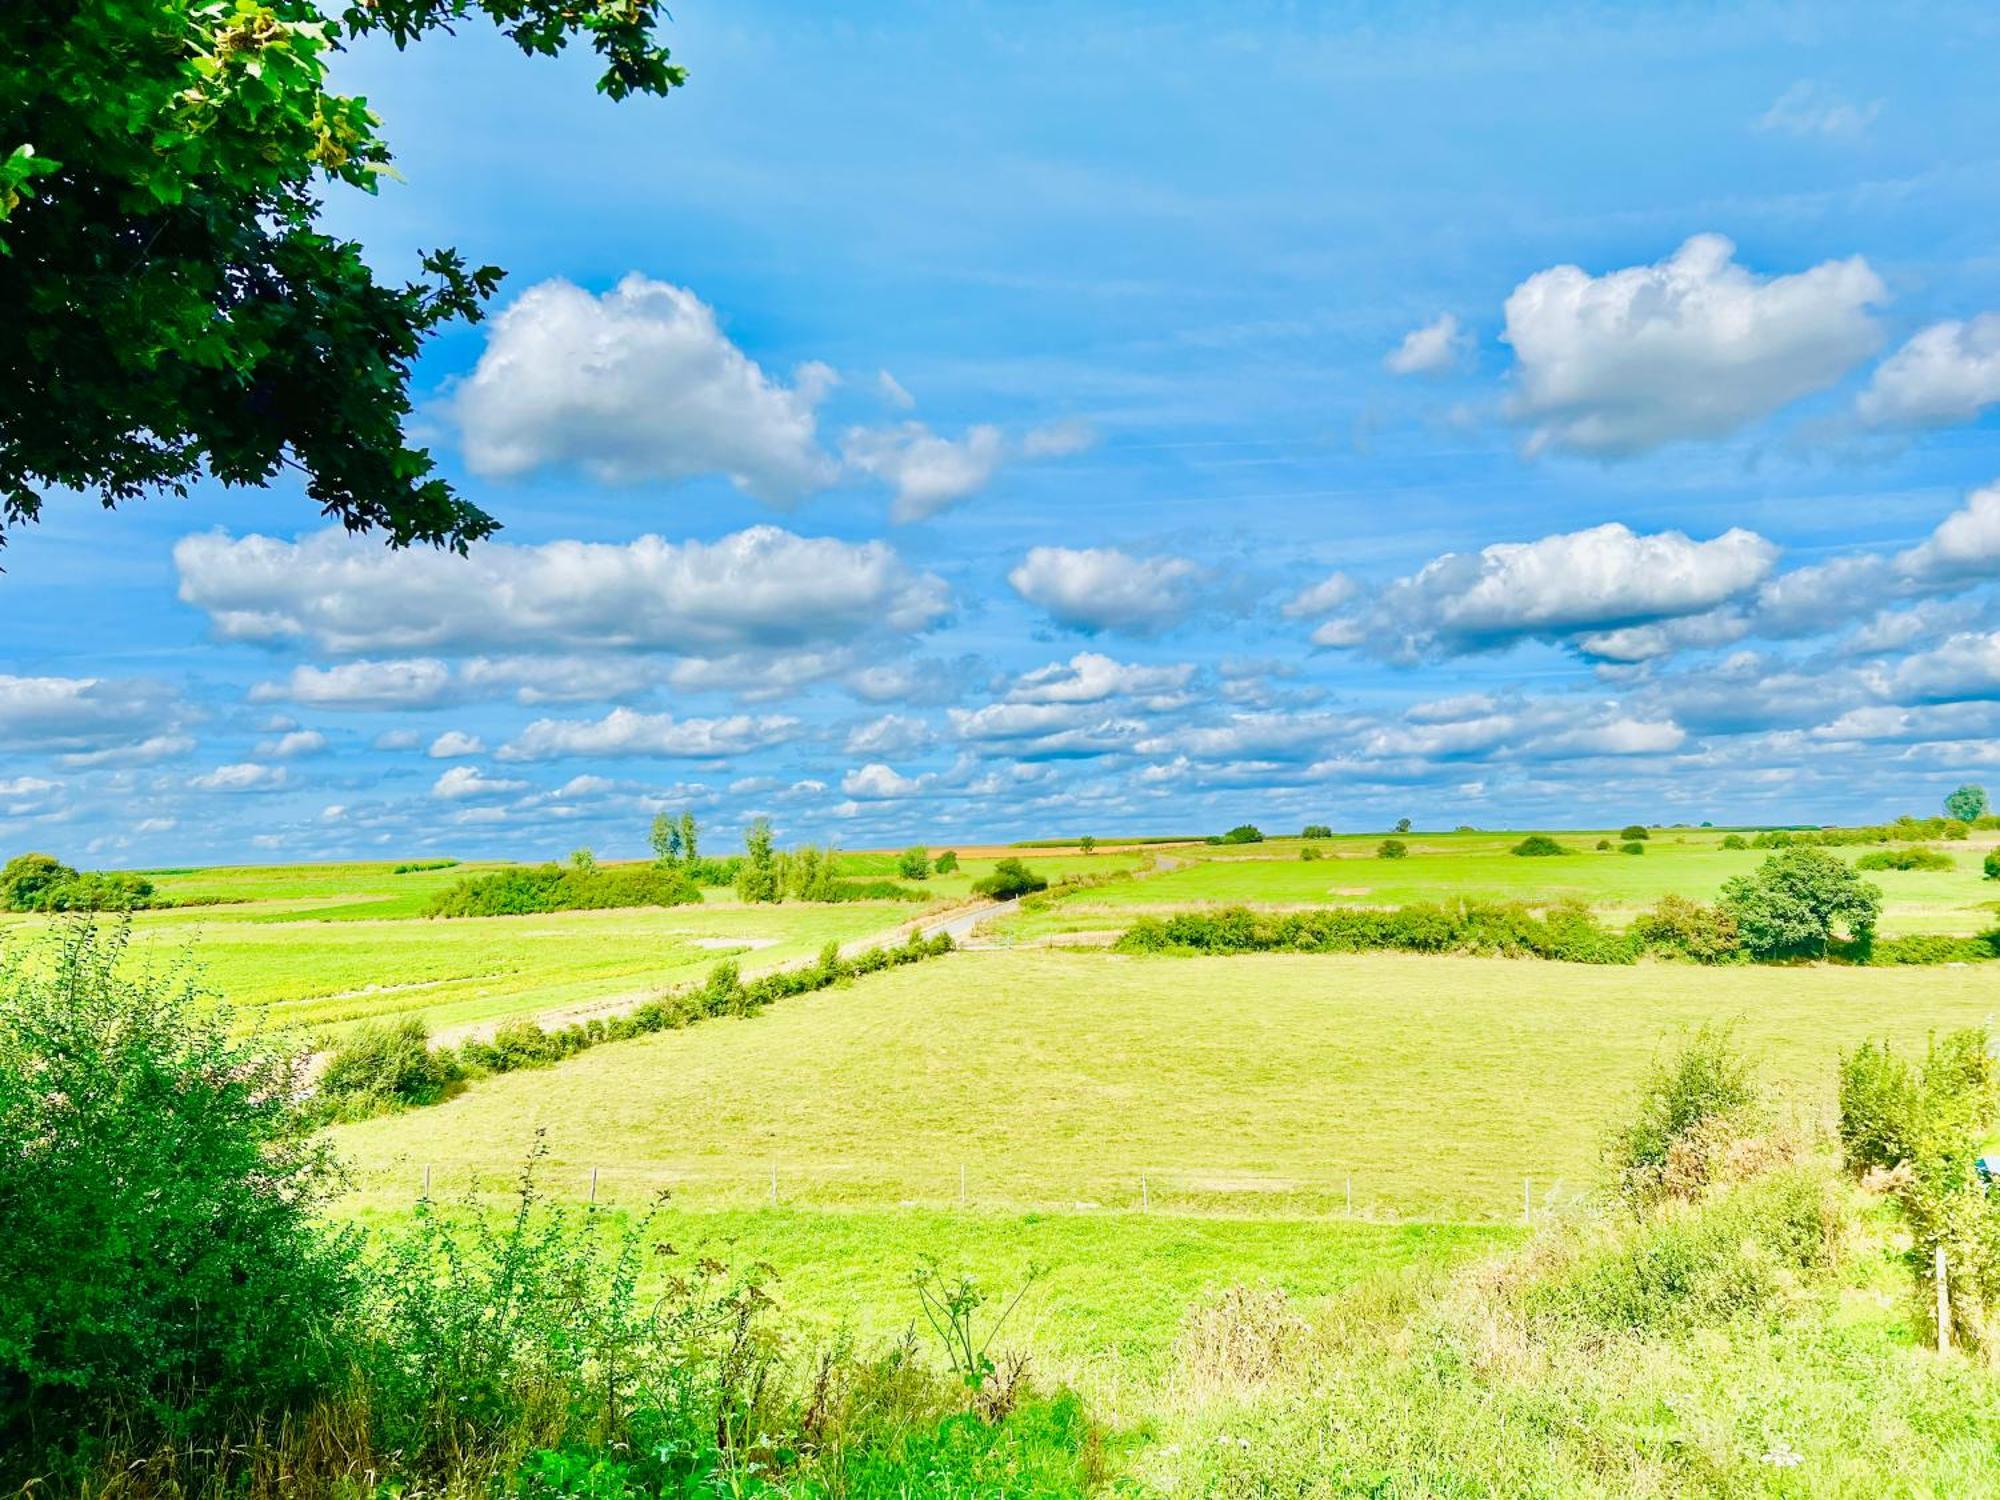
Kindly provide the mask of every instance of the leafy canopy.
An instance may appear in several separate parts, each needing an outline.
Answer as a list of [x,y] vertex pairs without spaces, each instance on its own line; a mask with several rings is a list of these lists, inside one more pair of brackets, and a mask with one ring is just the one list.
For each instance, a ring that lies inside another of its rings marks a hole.
[[1944,799],[1944,809],[1947,816],[1970,824],[1986,812],[1988,804],[1987,794],[1982,785],[1966,784],[1958,787]]
[[1724,884],[1721,905],[1735,921],[1747,950],[1761,958],[1824,954],[1832,938],[1843,928],[1853,941],[1868,942],[1881,912],[1880,888],[1860,878],[1845,862],[1822,849],[1795,845],[1770,855],[1753,875],[1732,878]]
[[96,493],[108,507],[155,492],[183,495],[204,472],[229,485],[264,485],[286,467],[303,475],[308,497],[349,530],[461,549],[499,524],[457,494],[403,433],[412,363],[429,337],[452,321],[477,321],[504,273],[441,248],[423,256],[421,281],[379,282],[356,245],[320,231],[321,192],[332,184],[372,192],[391,158],[367,101],[327,90],[329,60],[352,39],[381,33],[399,48],[482,12],[527,54],[552,55],[586,37],[604,65],[597,88],[612,98],[666,93],[686,80],[654,38],[662,0],[349,0],[327,13],[308,0],[12,0],[0,13],[0,357],[0,532],[38,517],[49,488]]

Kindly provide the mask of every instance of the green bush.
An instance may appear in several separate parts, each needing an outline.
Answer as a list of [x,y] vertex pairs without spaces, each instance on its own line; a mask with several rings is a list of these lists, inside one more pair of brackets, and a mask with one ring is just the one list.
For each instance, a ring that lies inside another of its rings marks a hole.
[[1621,840],[1626,842],[1647,840],[1650,836],[1649,830],[1643,825],[1629,825],[1622,830],[1619,836]]
[[1296,952],[1345,953],[1386,950],[1425,953],[1455,952],[1603,964],[1634,963],[1639,945],[1628,935],[1603,928],[1582,903],[1558,904],[1539,916],[1527,907],[1509,904],[1455,903],[1449,906],[1419,903],[1395,909],[1326,908],[1297,912],[1257,913],[1241,906],[1140,918],[1120,937],[1115,950],[1128,953],[1197,953]]
[[1733,833],[1725,835],[1719,846],[1725,850],[1738,851],[1750,848],[1748,843],[1740,834]]
[[1626,842],[1618,846],[1620,852],[1627,855],[1644,855],[1647,846],[1645,842],[1635,840]]
[[1743,946],[1733,917],[1721,909],[1676,895],[1667,895],[1651,910],[1635,919],[1632,930],[1636,938],[1649,949],[1703,963],[1729,962],[1743,956]]
[[1850,940],[1866,948],[1880,913],[1881,893],[1838,858],[1814,847],[1787,847],[1768,857],[1754,875],[1734,877],[1725,883],[1720,904],[1734,918],[1747,950],[1759,958],[1825,955],[1834,936],[1844,929]]
[[125,958],[128,934],[66,925],[35,952],[11,951],[0,968],[0,1324],[0,1475],[46,1474],[74,1459],[80,1446],[111,1433],[137,1453],[256,1423],[330,1391],[351,1361],[349,1315],[357,1263],[351,1238],[327,1228],[317,1214],[332,1190],[331,1162],[294,1103],[299,1082],[292,1062],[234,1036],[230,1019],[185,982],[170,982]]
[[1510,849],[1511,854],[1526,857],[1547,857],[1567,854],[1569,850],[1552,837],[1541,834],[1532,834]]
[[1600,838],[1594,846],[1597,851],[1602,852],[1609,852],[1614,847],[1611,841],[1607,838]]
[[468,877],[435,894],[425,909],[426,915],[446,918],[538,914],[558,911],[698,904],[702,899],[700,890],[681,866],[654,863],[611,867],[573,862],[566,866],[513,867],[482,876]]
[[971,887],[975,893],[996,900],[1011,899],[1044,890],[1048,885],[1047,879],[1030,870],[1019,858],[1008,857],[998,861],[992,873],[974,882]]
[[1695,1142],[1700,1132],[1741,1120],[1758,1100],[1751,1065],[1738,1053],[1728,1028],[1704,1024],[1687,1037],[1671,1056],[1657,1058],[1642,1088],[1631,1120],[1614,1133],[1608,1149],[1609,1160],[1629,1193],[1643,1197],[1659,1180],[1677,1146]]
[[928,849],[920,847],[913,847],[906,850],[899,856],[897,869],[899,875],[906,879],[920,881],[928,879],[933,869]]
[[1854,869],[1867,871],[1886,870],[1909,871],[1949,871],[1955,868],[1955,862],[1949,855],[1937,850],[1918,846],[1873,852],[1862,856],[1855,861]]
[[420,1019],[410,1018],[395,1024],[362,1026],[338,1043],[316,1082],[317,1093],[333,1114],[371,1114],[438,1103],[459,1075],[450,1053],[430,1048],[427,1031]]
[[1264,837],[1260,830],[1253,825],[1243,824],[1232,828],[1223,834],[1209,837],[1206,842],[1211,844],[1232,845],[1262,842]]
[[1307,839],[1329,839],[1334,836],[1330,825],[1320,824],[1309,824],[1302,829],[1301,837]]
[[1987,853],[1983,862],[1983,871],[1985,879],[2000,880],[2000,846]]
[[955,851],[947,850],[940,853],[936,858],[933,866],[936,873],[941,874],[947,874],[955,872],[959,867],[959,859]]
[[1300,847],[1300,860],[1307,862],[1319,861],[1324,857],[1322,852],[1317,845],[1307,844]]
[[1377,847],[1376,858],[1387,860],[1398,860],[1408,857],[1409,851],[1407,844],[1399,839],[1384,839]]
[[29,853],[11,859],[0,871],[0,909],[21,912],[85,912],[128,911],[152,906],[155,885],[142,875],[125,872],[79,872],[47,854]]

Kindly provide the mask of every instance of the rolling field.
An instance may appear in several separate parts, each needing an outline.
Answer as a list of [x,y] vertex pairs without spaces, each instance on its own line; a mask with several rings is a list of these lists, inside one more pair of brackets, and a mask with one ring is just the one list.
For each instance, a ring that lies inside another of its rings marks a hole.
[[1393,955],[1177,959],[1019,950],[967,952],[783,1003],[764,1014],[597,1049],[549,1069],[482,1080],[445,1105],[335,1128],[330,1135],[354,1171],[353,1211],[389,1219],[408,1209],[428,1167],[437,1195],[503,1187],[543,1131],[550,1191],[599,1201],[632,1208],[669,1189],[668,1238],[776,1264],[788,1303],[815,1322],[894,1332],[915,1313],[906,1272],[925,1253],[1001,1288],[1019,1285],[1031,1260],[1052,1268],[1026,1303],[1036,1351],[1097,1391],[1149,1376],[1192,1299],[1232,1281],[1277,1285],[1310,1300],[1381,1268],[1474,1255],[1516,1235],[1527,1178],[1539,1213],[1599,1180],[1599,1145],[1664,1039],[1701,1020],[1728,1020],[1782,1091],[1816,1109],[1828,1098],[1835,1051],[1871,1035],[1918,1044],[1928,1029],[1987,1020],[1996,1000],[1990,971],[1587,966]]

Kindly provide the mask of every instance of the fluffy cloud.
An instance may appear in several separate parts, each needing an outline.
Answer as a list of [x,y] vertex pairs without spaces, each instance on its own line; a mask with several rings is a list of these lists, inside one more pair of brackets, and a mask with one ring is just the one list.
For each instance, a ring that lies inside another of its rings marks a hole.
[[485,743],[476,735],[456,730],[451,730],[437,736],[429,746],[427,753],[430,758],[437,759],[461,758],[484,753]]
[[1173,708],[1186,701],[1186,690],[1196,671],[1191,663],[1150,666],[1120,662],[1098,652],[1079,652],[1064,663],[1052,663],[1021,675],[1006,691],[1009,703],[1094,703],[1117,697],[1140,698],[1153,708]]
[[257,753],[275,758],[292,758],[315,754],[325,750],[328,742],[324,734],[315,730],[292,730],[260,744]]
[[1359,587],[1353,579],[1341,572],[1334,572],[1324,579],[1299,591],[1283,607],[1283,614],[1288,618],[1309,618],[1327,614],[1352,602],[1359,592]]
[[1608,634],[1650,622],[1704,613],[1755,588],[1770,573],[1779,549],[1757,534],[1736,528],[1708,541],[1697,541],[1678,531],[1639,535],[1618,522],[1548,537],[1533,542],[1493,544],[1474,554],[1445,554],[1385,589],[1362,634],[1401,656],[1483,650],[1525,638],[1564,639],[1586,634],[1608,652],[1615,646]]
[[1047,611],[1058,623],[1085,632],[1111,631],[1142,635],[1157,633],[1181,621],[1193,608],[1200,570],[1188,559],[1166,556],[1134,557],[1116,548],[1075,549],[1037,545],[1008,573],[1008,581],[1020,596]]
[[433,796],[445,800],[463,800],[485,796],[502,795],[525,790],[529,784],[519,780],[489,777],[478,767],[466,765],[449,767],[434,782],[431,791]]
[[877,762],[865,765],[844,775],[841,784],[842,793],[850,798],[891,799],[913,796],[924,789],[928,779],[906,777],[885,764]]
[[918,658],[859,669],[845,679],[848,690],[861,700],[871,703],[899,703],[915,705],[940,705],[961,698],[977,666],[971,657],[952,661],[936,658]]
[[2000,484],[1973,491],[1963,506],[1946,517],[1923,543],[1897,556],[1895,566],[1902,575],[1940,581],[1988,577],[2000,572]]
[[29,751],[67,751],[85,755],[128,754],[143,744],[180,746],[176,738],[161,735],[183,711],[166,684],[140,679],[0,676],[0,748]]
[[67,768],[82,769],[149,764],[187,754],[197,744],[193,737],[181,734],[152,735],[136,742],[96,750],[66,753],[58,757],[58,763]]
[[1506,337],[1518,360],[1509,415],[1530,429],[1529,448],[1614,457],[1638,454],[1672,441],[1725,436],[1807,394],[1828,387],[1876,349],[1879,331],[1868,309],[1886,298],[1882,282],[1862,258],[1828,262],[1798,274],[1762,279],[1733,262],[1734,244],[1719,235],[1697,235],[1664,261],[1593,276],[1571,264],[1530,276],[1506,299]]
[[493,320],[479,364],[451,395],[450,410],[460,427],[468,466],[485,477],[518,475],[544,466],[576,466],[602,481],[622,483],[722,474],[747,493],[773,503],[789,503],[834,481],[837,467],[817,444],[815,406],[833,379],[824,365],[802,365],[790,387],[770,377],[723,333],[712,310],[689,290],[633,273],[600,297],[559,279],[532,286]]
[[280,790],[290,783],[286,769],[253,762],[240,762],[221,766],[209,772],[192,778],[189,784],[197,789],[230,793],[257,792]]
[[735,756],[794,738],[801,726],[792,717],[736,715],[723,718],[677,720],[669,714],[646,714],[619,707],[598,720],[538,719],[497,751],[500,759],[512,761],[540,760],[566,756],[704,758]]
[[1986,313],[1966,321],[1948,320],[1922,329],[1877,368],[1867,389],[1858,398],[1857,409],[1863,419],[1875,425],[1939,426],[1972,421],[1985,408],[2000,401],[2000,314]]
[[922,422],[912,421],[888,428],[851,428],[843,439],[843,456],[849,466],[889,484],[895,490],[891,519],[902,522],[925,519],[983,490],[1003,464],[1015,460],[1059,457],[1081,451],[1094,441],[1094,434],[1084,424],[1066,423],[1032,429],[1017,443],[1010,443],[996,425],[976,424],[957,440],[938,435]]
[[1930,650],[1903,657],[1892,669],[1887,686],[1898,702],[1939,702],[2000,699],[2000,632],[1956,634]]
[[297,666],[284,681],[255,684],[249,695],[253,702],[288,701],[323,708],[361,710],[432,707],[446,701],[454,690],[449,667],[437,659],[356,660],[327,668]]
[[185,537],[174,549],[182,600],[204,610],[225,638],[254,641],[305,640],[333,653],[523,650],[531,653],[651,647],[691,655],[793,647],[819,640],[918,633],[940,622],[950,612],[946,586],[934,575],[913,573],[887,544],[802,537],[773,526],[756,526],[711,542],[670,543],[651,535],[623,545],[560,541],[537,546],[480,543],[469,558],[427,549],[391,550],[329,530],[293,543],[255,535],[234,539],[220,532]]
[[457,681],[469,696],[509,694],[524,705],[614,700],[636,695],[654,686],[660,674],[654,665],[642,659],[628,657],[565,655],[543,656],[474,657],[458,666]]
[[1461,368],[1471,359],[1473,339],[1454,314],[1444,313],[1431,322],[1408,332],[1396,348],[1383,358],[1384,368],[1396,375],[1442,375]]

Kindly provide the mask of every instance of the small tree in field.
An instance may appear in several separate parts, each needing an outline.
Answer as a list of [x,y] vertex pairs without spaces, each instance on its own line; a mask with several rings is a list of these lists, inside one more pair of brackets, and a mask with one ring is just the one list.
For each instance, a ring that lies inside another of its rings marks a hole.
[[689,862],[695,861],[698,857],[698,824],[692,812],[684,810],[680,816],[678,827],[682,858]]
[[1091,835],[1084,835],[1079,839],[1078,844],[1081,853],[1087,856],[1092,855],[1097,845],[1097,839]]
[[575,871],[586,874],[596,869],[597,861],[593,851],[587,847],[579,847],[571,852],[570,863]]
[[1833,938],[1844,929],[1850,939],[1865,944],[1871,937],[1881,909],[1881,890],[1858,876],[1846,863],[1823,849],[1798,844],[1770,855],[1753,875],[1735,877],[1725,883],[1720,904],[1736,922],[1746,949],[1757,957],[1823,956]]
[[1635,824],[1624,827],[1619,836],[1621,841],[1629,842],[1647,840],[1650,836],[1649,831],[1645,826]]
[[1407,858],[1409,851],[1407,845],[1399,839],[1384,839],[1378,846],[1377,857],[1386,860],[1397,860]]
[[955,872],[959,867],[959,859],[954,850],[947,850],[940,853],[936,858],[933,865],[935,872],[939,874],[949,874]]
[[736,888],[739,898],[747,903],[773,903],[782,900],[783,890],[772,831],[768,820],[759,817],[745,831],[745,860],[737,875]]
[[916,846],[903,851],[898,860],[898,872],[903,878],[919,881],[927,880],[932,872],[932,864],[927,848]]
[[1307,839],[1325,839],[1333,837],[1330,825],[1321,824],[1309,824],[1304,827],[1301,837]]
[[1966,784],[1957,788],[1944,799],[1944,811],[1948,817],[1967,823],[1973,822],[1984,814],[1988,805],[1987,793],[1982,785]]
[[1531,857],[1547,857],[1567,854],[1569,850],[1552,837],[1542,834],[1532,834],[1511,848],[1510,852],[1516,856]]
[[1393,831],[1398,834],[1408,834],[1412,828],[1412,820],[1405,817],[1398,820]]

